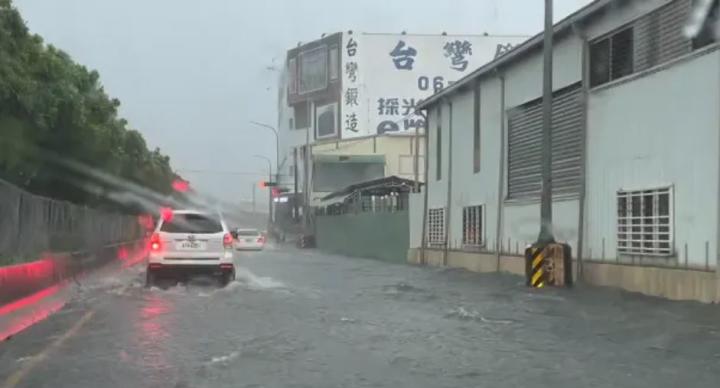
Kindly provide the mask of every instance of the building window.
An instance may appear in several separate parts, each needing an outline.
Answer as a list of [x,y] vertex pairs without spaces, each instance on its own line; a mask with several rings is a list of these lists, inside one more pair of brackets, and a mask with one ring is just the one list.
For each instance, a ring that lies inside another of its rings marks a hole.
[[296,58],[291,58],[288,62],[288,81],[289,83],[288,88],[291,95],[297,93],[297,65]]
[[437,114],[436,123],[437,121],[436,130],[436,180],[442,179],[442,127],[441,123],[442,119],[442,105],[438,105],[437,110]]
[[480,246],[484,245],[484,229],[483,231],[484,223],[484,206],[481,205],[477,206],[463,207],[463,245],[468,246]]
[[323,138],[333,137],[337,136],[337,124],[338,120],[337,115],[337,104],[335,103],[324,105],[316,108],[316,138],[320,139]]
[[445,245],[445,208],[436,208],[434,209],[428,209],[428,217],[427,240],[429,245]]
[[473,172],[478,173],[480,170],[480,125],[480,114],[481,116],[480,105],[481,101],[480,92],[479,81],[474,88],[474,113],[473,144]]
[[325,89],[328,81],[328,73],[327,46],[323,46],[299,53],[299,81],[298,90],[300,94],[304,94]]
[[288,123],[288,128],[292,130],[293,128],[294,130],[294,122],[293,118],[289,118]]
[[624,254],[665,256],[673,254],[673,223],[672,192],[671,188],[654,189],[633,191],[618,191],[617,196],[617,212],[618,216],[617,231],[617,246],[618,252]]
[[633,27],[629,27],[612,34],[606,37],[595,41],[590,44],[590,78],[591,86],[597,86],[631,74],[633,71],[633,59],[634,53],[633,49],[634,43]]
[[[702,26],[699,31],[692,40],[692,49],[698,49],[719,41],[720,39],[720,0],[712,0],[714,1],[708,2],[709,6],[704,20]],[[693,4],[693,9],[700,6],[699,4]]]
[[339,76],[339,50],[337,46],[332,46],[329,51],[329,76],[330,80],[337,80]]
[[294,129],[302,129],[310,127],[310,116],[309,103],[306,101],[304,101],[295,105],[294,106],[294,116],[295,122]]

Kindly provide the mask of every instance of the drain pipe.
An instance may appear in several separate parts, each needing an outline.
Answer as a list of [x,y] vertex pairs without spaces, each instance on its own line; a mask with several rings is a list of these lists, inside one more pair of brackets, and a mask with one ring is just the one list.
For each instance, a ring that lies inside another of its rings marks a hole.
[[452,145],[453,123],[453,107],[452,102],[446,100],[448,107],[449,124],[448,125],[448,145],[447,150],[448,160],[447,193],[445,225],[445,239],[443,259],[443,266],[447,266],[448,262],[449,236],[451,220],[452,190]]
[[585,220],[586,187],[587,139],[588,115],[589,81],[589,47],[586,34],[582,31],[580,27],[574,24],[572,28],[574,32],[582,41],[582,57],[581,61],[582,65],[582,99],[581,103],[582,109],[582,116],[581,143],[580,182],[578,208],[578,237],[576,257],[577,268],[576,269],[576,281],[580,282],[583,278],[583,267],[584,261],[583,254],[585,234],[584,228]]
[[421,266],[427,264],[426,257],[427,235],[428,198],[429,184],[428,174],[429,164],[428,150],[429,144],[429,117],[430,119],[429,111],[426,111],[424,116],[425,120],[424,127],[425,134],[424,139],[424,144],[425,148],[424,153],[424,172],[423,205],[422,228],[420,262]]
[[[716,268],[715,266],[716,289],[715,302],[720,302],[720,205],[718,208],[717,220],[718,224],[716,234],[717,232],[716,243]],[[718,187],[717,191],[716,198],[720,198],[720,156],[718,159],[718,178],[717,176]],[[716,122],[718,123],[718,132],[715,133],[720,132],[720,106],[719,105],[717,111],[718,115]],[[720,80],[717,85],[719,91],[720,89]],[[720,139],[717,147],[720,149]]]
[[499,166],[497,200],[496,229],[496,240],[495,244],[496,250],[496,272],[500,272],[500,268],[501,254],[500,250],[502,238],[503,238],[501,230],[503,226],[502,218],[503,212],[504,186],[505,164],[506,127],[505,98],[505,76],[497,69],[495,69],[495,76],[499,79],[501,88],[500,109],[501,124],[500,139],[500,151]]

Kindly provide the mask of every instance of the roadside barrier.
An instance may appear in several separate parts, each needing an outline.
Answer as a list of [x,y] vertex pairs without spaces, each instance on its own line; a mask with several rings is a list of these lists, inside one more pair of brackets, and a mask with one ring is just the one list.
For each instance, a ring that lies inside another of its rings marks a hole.
[[35,261],[7,266],[0,267],[0,306],[26,296],[30,295],[43,289],[64,281],[73,279],[78,274],[98,268],[114,260],[122,260],[128,250],[138,250],[142,245],[144,241],[133,241],[110,245],[97,249],[67,253],[48,254]]
[[526,283],[527,287],[540,288],[547,286],[571,287],[573,283],[572,272],[572,263],[571,248],[568,244],[558,243],[551,243],[547,244],[535,244],[529,247],[525,251],[525,269]]

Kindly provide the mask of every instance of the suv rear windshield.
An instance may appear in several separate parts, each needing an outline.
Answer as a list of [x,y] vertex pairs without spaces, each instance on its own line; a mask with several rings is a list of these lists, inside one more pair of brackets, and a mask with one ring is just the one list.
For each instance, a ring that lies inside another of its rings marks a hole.
[[259,232],[255,230],[238,230],[237,233],[240,236],[255,236],[259,235]]
[[173,214],[171,221],[164,221],[159,231],[170,233],[193,233],[197,234],[206,233],[219,233],[223,231],[222,225],[219,220],[214,219],[207,215],[199,214]]

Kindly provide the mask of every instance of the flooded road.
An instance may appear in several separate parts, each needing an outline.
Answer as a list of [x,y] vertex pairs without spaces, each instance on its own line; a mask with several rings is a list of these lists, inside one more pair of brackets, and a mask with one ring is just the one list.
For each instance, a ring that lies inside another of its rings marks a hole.
[[587,288],[533,291],[524,287],[521,277],[416,267],[323,254],[318,251],[283,248],[236,255],[237,280],[221,290],[212,282],[197,281],[164,289],[144,289],[144,268],[140,266],[97,274],[75,286],[71,300],[57,313],[0,345],[0,386],[35,387],[421,387],[530,386],[581,387],[636,386],[669,387],[716,387],[720,376],[720,309],[715,306],[665,301],[609,289]]

